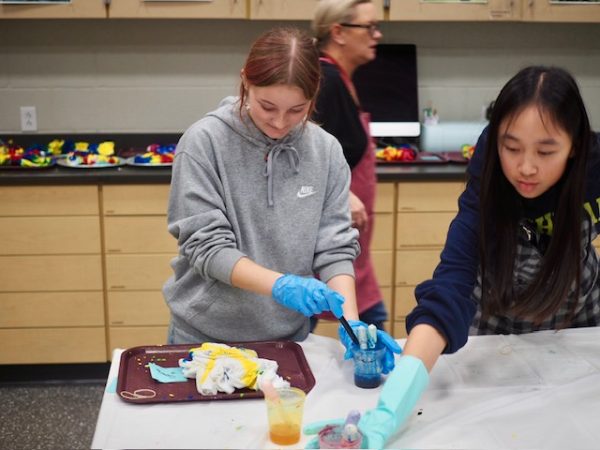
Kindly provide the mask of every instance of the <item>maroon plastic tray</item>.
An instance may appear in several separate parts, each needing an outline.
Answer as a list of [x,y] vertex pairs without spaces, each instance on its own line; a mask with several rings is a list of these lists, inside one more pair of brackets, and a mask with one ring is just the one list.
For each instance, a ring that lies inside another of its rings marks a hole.
[[[230,394],[224,393],[218,393],[214,395],[202,395],[196,390],[195,379],[191,379],[186,382],[160,383],[152,378],[147,363],[152,362],[163,367],[178,367],[178,362],[180,358],[188,357],[190,349],[200,346],[202,344],[186,344],[182,345],[143,346],[130,348],[124,351],[121,356],[117,385],[117,393],[122,400],[133,403],[156,403],[190,401],[205,401],[256,398],[263,398],[262,392],[246,388],[237,390]],[[256,351],[259,357],[277,361],[278,365],[278,375],[290,382],[291,386],[296,387],[307,393],[315,386],[315,379],[310,368],[300,345],[291,341],[266,341],[262,342],[226,343],[231,346],[250,349]]]
[[400,161],[387,161],[380,159],[376,160],[378,164],[388,165],[392,164],[393,165],[406,165],[415,164],[419,165],[426,164],[444,164],[449,163],[444,154],[440,153],[430,152],[417,152],[416,156],[414,160]]

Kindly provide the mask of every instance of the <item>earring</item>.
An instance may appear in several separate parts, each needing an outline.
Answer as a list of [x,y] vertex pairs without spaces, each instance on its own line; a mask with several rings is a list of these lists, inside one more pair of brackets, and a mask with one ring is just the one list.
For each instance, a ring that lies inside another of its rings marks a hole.
[[244,105],[245,109],[247,110],[245,111],[250,111],[250,105],[246,102]]

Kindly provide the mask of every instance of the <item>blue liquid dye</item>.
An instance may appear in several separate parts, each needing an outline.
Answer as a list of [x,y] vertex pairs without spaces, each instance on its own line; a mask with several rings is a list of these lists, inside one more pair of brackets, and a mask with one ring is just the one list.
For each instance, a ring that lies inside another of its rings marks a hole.
[[375,388],[379,386],[381,382],[381,375],[366,375],[354,374],[354,381],[357,387],[370,389],[371,388]]
[[356,386],[362,388],[375,388],[379,386],[381,382],[382,366],[382,360],[385,353],[385,349],[382,344],[378,344],[375,349],[356,349],[354,355],[354,381]]

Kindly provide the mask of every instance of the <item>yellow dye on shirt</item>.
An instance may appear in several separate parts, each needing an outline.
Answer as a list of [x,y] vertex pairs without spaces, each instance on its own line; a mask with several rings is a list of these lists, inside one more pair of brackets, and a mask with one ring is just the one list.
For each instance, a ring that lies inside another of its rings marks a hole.
[[191,349],[190,352],[207,352],[207,355],[210,360],[207,364],[205,369],[200,379],[200,383],[204,382],[214,367],[216,360],[220,358],[232,358],[240,362],[244,370],[244,375],[241,380],[247,387],[254,388],[257,380],[259,364],[251,359],[259,357],[255,351],[248,349],[242,349],[234,347],[225,348],[217,344],[211,343],[204,343],[199,347]]

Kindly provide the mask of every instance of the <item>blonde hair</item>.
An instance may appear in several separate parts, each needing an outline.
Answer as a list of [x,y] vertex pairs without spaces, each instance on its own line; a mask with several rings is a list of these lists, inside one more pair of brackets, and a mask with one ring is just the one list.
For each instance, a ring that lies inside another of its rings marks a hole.
[[351,23],[355,16],[355,7],[360,4],[367,3],[372,3],[371,0],[319,0],[312,23],[312,27],[317,43],[318,48],[323,48],[329,40],[332,26],[337,23]]

